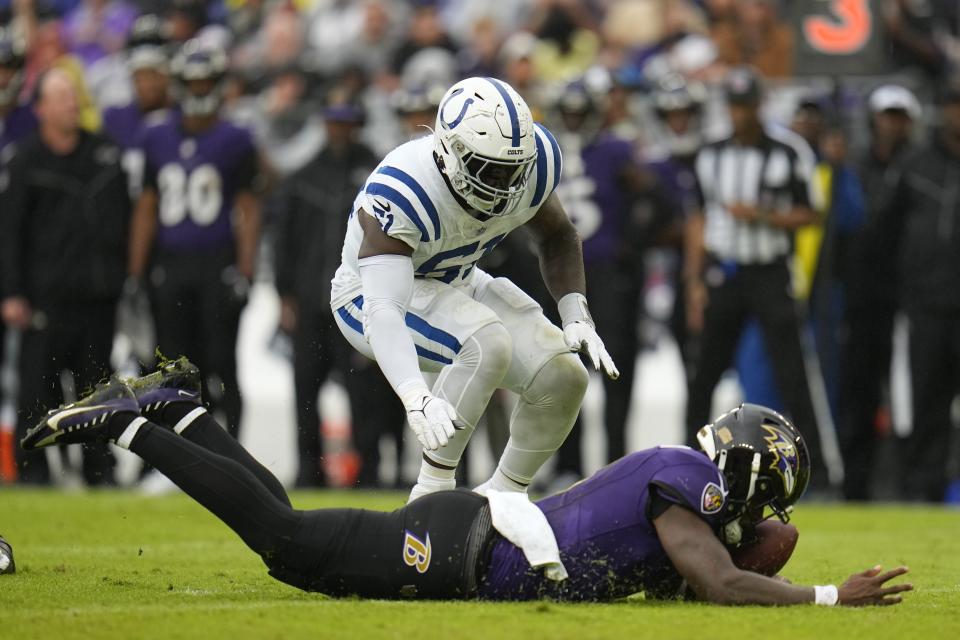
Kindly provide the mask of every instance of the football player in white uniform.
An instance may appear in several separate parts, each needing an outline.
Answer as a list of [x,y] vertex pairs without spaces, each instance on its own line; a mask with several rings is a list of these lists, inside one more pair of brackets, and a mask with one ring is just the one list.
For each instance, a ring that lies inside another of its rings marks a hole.
[[[376,360],[406,408],[409,424],[424,447],[422,468],[409,500],[455,486],[454,473],[467,443],[495,388],[506,388],[520,395],[509,426],[511,437],[492,478],[476,489],[524,492],[539,468],[565,440],[580,407],[589,376],[575,352],[585,351],[595,367],[615,379],[619,374],[597,333],[587,307],[580,239],[553,191],[561,178],[561,155],[555,139],[546,128],[534,122],[527,104],[509,85],[497,79],[476,77],[460,81],[447,91],[439,107],[434,134],[405,143],[387,155],[359,192],[351,212],[340,266],[332,282],[331,302],[339,328],[356,350]],[[490,277],[475,264],[513,229],[525,224],[537,239],[542,275],[558,305],[563,331],[547,321],[539,305],[509,280]],[[440,372],[431,391],[420,372]]]

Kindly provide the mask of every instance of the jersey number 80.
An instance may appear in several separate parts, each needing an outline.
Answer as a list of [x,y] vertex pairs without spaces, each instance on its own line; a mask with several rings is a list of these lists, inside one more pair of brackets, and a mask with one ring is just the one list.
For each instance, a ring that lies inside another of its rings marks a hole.
[[222,180],[215,166],[208,164],[200,165],[187,174],[183,166],[175,163],[171,163],[162,167],[157,178],[160,195],[159,210],[159,220],[164,227],[172,227],[182,222],[188,216],[197,226],[207,226],[213,223],[217,218],[223,203]]

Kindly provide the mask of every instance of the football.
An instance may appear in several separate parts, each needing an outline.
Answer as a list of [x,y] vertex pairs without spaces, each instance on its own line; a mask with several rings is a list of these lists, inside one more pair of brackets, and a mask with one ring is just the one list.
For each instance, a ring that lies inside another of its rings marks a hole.
[[799,532],[794,525],[771,519],[761,522],[757,527],[758,540],[754,543],[731,550],[731,556],[735,565],[740,569],[754,572],[769,576],[774,576],[787,564],[797,543]]

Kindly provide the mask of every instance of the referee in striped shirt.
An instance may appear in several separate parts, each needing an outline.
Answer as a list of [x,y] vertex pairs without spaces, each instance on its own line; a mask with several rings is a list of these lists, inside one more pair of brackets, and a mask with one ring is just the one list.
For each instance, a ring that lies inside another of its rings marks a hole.
[[808,181],[814,161],[811,151],[802,143],[765,129],[758,115],[763,91],[759,77],[748,68],[733,68],[724,85],[734,131],[731,136],[704,146],[694,162],[702,207],[689,217],[685,233],[684,277],[687,291],[687,319],[690,330],[701,333],[700,353],[690,380],[687,411],[688,440],[694,445],[696,431],[709,421],[713,390],[724,372],[731,366],[744,324],[751,315],[758,319],[773,366],[777,385],[790,415],[801,429],[811,450],[814,478],[822,483],[826,476],[801,348],[798,311],[792,293],[788,263],[794,230],[815,221],[808,194]]

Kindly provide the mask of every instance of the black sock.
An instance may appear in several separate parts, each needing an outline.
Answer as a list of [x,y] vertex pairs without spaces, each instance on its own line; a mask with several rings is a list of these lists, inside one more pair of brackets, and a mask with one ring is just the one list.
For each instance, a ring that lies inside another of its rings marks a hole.
[[110,440],[116,442],[117,440],[131,422],[139,416],[137,413],[125,411],[113,414],[108,420],[105,430]]
[[[184,438],[212,452],[240,463],[255,476],[272,495],[290,507],[290,501],[281,483],[268,469],[261,464],[208,413],[204,411],[193,420],[180,434]],[[173,402],[161,409],[162,425],[172,427],[179,423],[182,419],[198,408],[196,404],[187,402]]]
[[261,555],[270,556],[285,546],[294,535],[301,521],[301,514],[280,501],[247,469],[236,461],[217,454],[150,422],[142,424],[130,445],[130,450],[158,469],[186,493],[220,519],[239,535],[250,548]]

